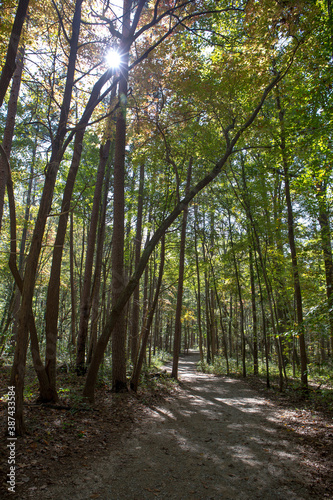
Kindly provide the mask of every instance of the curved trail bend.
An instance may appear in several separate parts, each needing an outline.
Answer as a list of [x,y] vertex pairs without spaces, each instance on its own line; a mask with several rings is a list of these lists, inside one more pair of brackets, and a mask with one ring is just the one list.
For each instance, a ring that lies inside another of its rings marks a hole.
[[224,499],[260,500],[281,499],[296,500],[318,498],[310,490],[306,477],[306,467],[302,461],[302,447],[284,428],[281,417],[283,411],[271,404],[240,380],[197,373],[195,367],[199,357],[196,353],[180,359],[179,372],[181,387],[177,394],[151,408],[146,418],[105,451],[105,457],[89,463],[85,469],[77,471],[61,485],[55,485],[43,492],[43,499],[81,499],[98,498],[108,500],[183,499]]

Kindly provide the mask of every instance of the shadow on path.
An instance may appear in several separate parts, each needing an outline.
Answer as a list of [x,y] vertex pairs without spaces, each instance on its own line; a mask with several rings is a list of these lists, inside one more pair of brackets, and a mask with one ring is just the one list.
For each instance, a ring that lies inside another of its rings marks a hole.
[[180,359],[179,366],[180,389],[178,393],[152,408],[150,414],[130,435],[122,437],[116,447],[108,452],[108,456],[91,466],[77,478],[76,484],[85,484],[84,488],[69,484],[66,489],[46,492],[44,498],[74,499],[97,498],[116,500],[172,499],[177,500],[222,499],[263,500],[278,499],[297,500],[319,498],[311,492],[306,480],[306,469],[302,461],[302,448],[279,421],[279,410],[239,380],[204,374],[196,372],[197,354],[191,354]]

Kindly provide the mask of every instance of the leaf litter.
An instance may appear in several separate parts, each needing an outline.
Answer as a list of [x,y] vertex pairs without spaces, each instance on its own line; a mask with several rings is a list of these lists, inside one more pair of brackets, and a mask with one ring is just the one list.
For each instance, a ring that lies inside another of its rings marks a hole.
[[[154,382],[153,388],[144,389],[136,395],[132,393],[115,395],[104,386],[97,389],[95,405],[89,409],[77,403],[75,411],[32,404],[33,396],[25,407],[27,434],[16,442],[16,495],[8,493],[4,479],[0,492],[1,498],[37,499],[71,499],[100,498],[105,500],[159,498],[227,499],[231,498],[254,499],[279,499],[333,498],[333,492],[333,420],[330,412],[314,411],[264,388],[252,380],[247,381],[198,373],[193,369],[193,355],[181,360],[180,385],[166,384],[162,378]],[[1,476],[6,479],[7,469],[6,446],[1,449]],[[1,395],[6,393],[8,372],[1,368]],[[5,439],[5,403],[1,403],[1,434]],[[71,398],[61,400],[60,406],[71,406]],[[82,380],[78,379],[76,390],[81,391]]]

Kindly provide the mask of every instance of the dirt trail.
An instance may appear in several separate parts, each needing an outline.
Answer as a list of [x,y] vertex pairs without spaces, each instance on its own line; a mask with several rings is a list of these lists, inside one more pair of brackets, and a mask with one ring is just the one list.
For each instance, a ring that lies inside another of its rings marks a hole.
[[88,463],[84,470],[68,472],[68,478],[64,477],[62,483],[34,493],[34,499],[67,499],[80,500],[98,498],[107,500],[182,499],[230,499],[255,500],[283,499],[294,500],[319,498],[310,489],[306,468],[302,460],[302,448],[284,427],[281,418],[281,411],[239,380],[197,373],[195,369],[198,356],[193,354],[180,360],[179,369],[181,389],[177,394],[154,406],[140,424],[121,437],[112,449],[105,450],[105,457]]

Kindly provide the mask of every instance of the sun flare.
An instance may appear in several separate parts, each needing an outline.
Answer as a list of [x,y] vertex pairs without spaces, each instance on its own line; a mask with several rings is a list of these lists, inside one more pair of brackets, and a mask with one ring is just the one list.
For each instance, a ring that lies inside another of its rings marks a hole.
[[121,57],[117,50],[113,49],[111,49],[107,52],[106,57],[106,61],[107,63],[110,68],[117,68],[120,66],[121,62]]

